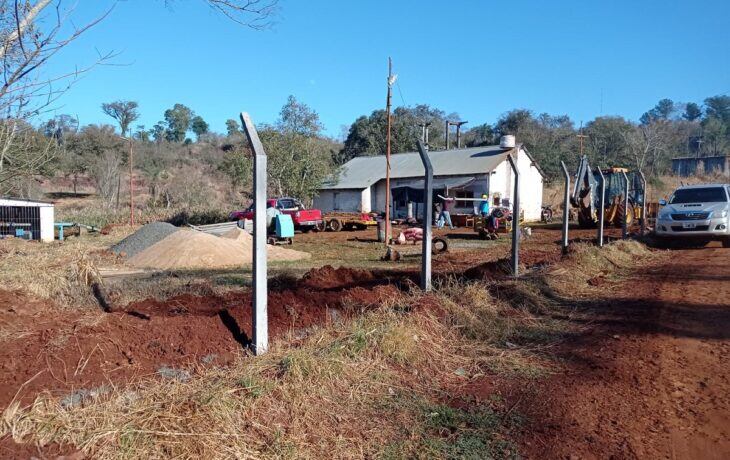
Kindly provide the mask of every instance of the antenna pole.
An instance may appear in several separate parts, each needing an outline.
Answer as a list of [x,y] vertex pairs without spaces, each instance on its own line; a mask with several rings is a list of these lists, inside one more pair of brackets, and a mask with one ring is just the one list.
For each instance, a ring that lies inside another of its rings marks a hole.
[[390,189],[390,166],[391,144],[391,107],[392,85],[392,61],[389,56],[388,61],[387,97],[386,103],[387,121],[386,144],[386,173],[385,216],[385,240],[386,246],[390,241],[391,232],[390,223],[391,219],[390,212],[391,190]]

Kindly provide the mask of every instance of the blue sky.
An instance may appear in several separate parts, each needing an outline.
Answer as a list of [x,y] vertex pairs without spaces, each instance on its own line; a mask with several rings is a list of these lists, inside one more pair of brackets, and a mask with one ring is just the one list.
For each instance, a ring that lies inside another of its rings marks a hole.
[[[274,28],[258,32],[230,22],[198,0],[175,0],[168,9],[162,0],[122,0],[107,19],[57,56],[48,69],[49,76],[93,61],[97,51],[121,51],[115,62],[126,65],[95,68],[59,100],[55,112],[77,115],[83,124],[113,121],[101,112],[100,103],[120,99],[136,100],[140,103],[141,123],[149,127],[162,118],[164,110],[179,102],[187,105],[209,122],[212,130],[223,132],[225,120],[245,109],[257,123],[273,121],[290,93],[318,112],[328,135],[337,136],[357,117],[384,106],[388,55],[399,77],[393,100],[396,105],[424,103],[461,115],[471,126],[494,121],[504,112],[514,108],[568,115],[578,124],[600,115],[619,114],[634,120],[662,98],[700,102],[707,96],[730,93],[730,0],[539,1],[409,1],[281,0]],[[73,17],[77,24],[100,13],[112,1],[81,1]]]

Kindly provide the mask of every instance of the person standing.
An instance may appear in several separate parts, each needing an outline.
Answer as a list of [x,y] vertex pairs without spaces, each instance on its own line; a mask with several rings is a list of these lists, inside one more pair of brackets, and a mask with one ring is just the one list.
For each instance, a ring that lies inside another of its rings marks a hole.
[[451,197],[441,197],[441,208],[442,208],[437,225],[437,228],[443,228],[444,224],[448,224],[450,229],[454,229],[451,219],[450,213],[454,206],[455,202],[455,198]]
[[490,209],[490,205],[489,201],[488,196],[487,194],[482,194],[482,201],[480,202],[479,209],[480,215],[485,218],[489,216]]

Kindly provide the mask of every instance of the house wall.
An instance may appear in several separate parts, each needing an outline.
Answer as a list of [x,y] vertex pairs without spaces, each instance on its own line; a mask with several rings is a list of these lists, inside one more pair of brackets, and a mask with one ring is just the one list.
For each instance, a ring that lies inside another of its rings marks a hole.
[[351,189],[323,190],[313,199],[313,207],[324,212],[338,211],[349,212],[368,212],[363,210],[365,200],[369,206],[369,187],[363,190]]
[[[541,213],[543,186],[543,179],[541,174],[524,151],[520,150],[518,154],[517,165],[520,172],[520,206],[526,221],[539,221]],[[504,161],[495,170],[491,177],[490,190],[490,194],[498,193],[502,200],[502,204],[508,206],[512,206],[514,177],[509,161]]]

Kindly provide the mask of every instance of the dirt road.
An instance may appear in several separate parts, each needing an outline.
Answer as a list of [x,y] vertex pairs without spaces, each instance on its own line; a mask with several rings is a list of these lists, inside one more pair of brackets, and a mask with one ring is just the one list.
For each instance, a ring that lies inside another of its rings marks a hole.
[[566,362],[567,372],[558,374],[532,391],[521,405],[532,421],[525,429],[522,444],[526,457],[578,459],[602,458],[679,459],[730,459],[730,262],[730,250],[714,245],[705,249],[673,251],[666,260],[635,275],[623,286],[606,285],[606,298],[577,306],[586,311],[588,330],[564,344],[560,353]]

